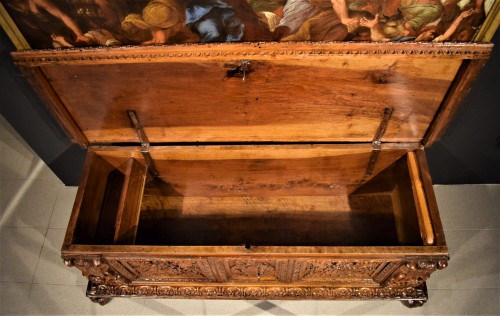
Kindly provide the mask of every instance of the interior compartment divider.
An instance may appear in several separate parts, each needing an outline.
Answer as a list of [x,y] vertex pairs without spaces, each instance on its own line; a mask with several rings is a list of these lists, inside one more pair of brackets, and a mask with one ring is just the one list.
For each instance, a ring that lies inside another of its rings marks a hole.
[[141,202],[146,180],[147,167],[133,158],[130,158],[127,163],[127,167],[125,173],[125,177],[120,198],[116,220],[115,234],[113,240],[114,244],[134,244],[140,213]]
[[432,224],[423,186],[420,175],[417,159],[415,152],[408,152],[408,157],[407,161],[410,175],[417,213],[418,220],[423,241],[425,245],[433,245],[435,241],[434,230],[433,232]]

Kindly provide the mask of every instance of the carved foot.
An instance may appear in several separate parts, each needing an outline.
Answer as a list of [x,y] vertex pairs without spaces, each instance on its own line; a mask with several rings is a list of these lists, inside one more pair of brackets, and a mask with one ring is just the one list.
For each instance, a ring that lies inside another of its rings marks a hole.
[[401,301],[403,305],[409,308],[411,308],[420,307],[424,305],[424,303],[428,300],[416,299],[411,299],[409,300],[405,300]]
[[92,297],[88,298],[94,303],[97,303],[101,305],[102,306],[106,305],[108,303],[112,300],[112,298],[106,297]]

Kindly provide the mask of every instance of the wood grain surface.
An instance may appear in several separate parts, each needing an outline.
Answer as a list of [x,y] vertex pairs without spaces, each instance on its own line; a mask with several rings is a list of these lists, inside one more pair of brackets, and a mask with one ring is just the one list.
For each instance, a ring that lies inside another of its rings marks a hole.
[[[454,97],[442,107],[442,101],[464,61],[487,59],[492,45],[425,44],[329,43],[294,43],[284,44],[263,43],[259,44],[222,44],[157,47],[147,47],[26,52],[13,53],[16,63],[23,68],[39,68],[46,78],[32,81],[48,82],[53,90],[48,97],[48,104],[65,124],[73,139],[81,143],[136,142],[137,138],[128,121],[126,110],[135,110],[151,142],[241,142],[256,141],[317,142],[368,142],[372,140],[383,115],[384,108],[394,108],[393,114],[384,137],[383,142],[420,142],[431,125],[435,125],[431,138],[435,139],[451,116],[444,114],[434,121],[435,113],[453,113],[460,99]],[[250,67],[244,81],[241,77],[228,78],[226,73],[239,66],[242,61],[249,61]],[[74,129],[73,120],[80,130]],[[477,73],[477,67],[469,72]]]

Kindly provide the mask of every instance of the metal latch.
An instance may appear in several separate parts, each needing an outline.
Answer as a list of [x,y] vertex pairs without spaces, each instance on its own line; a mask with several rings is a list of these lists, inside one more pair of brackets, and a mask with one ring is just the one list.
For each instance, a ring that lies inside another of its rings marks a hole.
[[150,154],[150,143],[138,118],[135,111],[131,110],[127,111],[129,119],[136,131],[138,137],[141,144],[141,152],[143,155],[146,163],[150,172],[155,178],[159,178],[159,174],[156,168],[153,160]]
[[384,108],[382,120],[378,128],[374,138],[372,142],[372,150],[367,168],[365,173],[365,177],[372,175],[373,171],[379,155],[381,148],[381,140],[386,130],[389,121],[393,112],[393,108]]
[[241,60],[239,65],[226,64],[225,66],[231,68],[226,71],[226,74],[225,79],[227,79],[235,77],[240,78],[244,81],[249,73],[253,72],[254,70],[251,66],[251,61],[249,60]]

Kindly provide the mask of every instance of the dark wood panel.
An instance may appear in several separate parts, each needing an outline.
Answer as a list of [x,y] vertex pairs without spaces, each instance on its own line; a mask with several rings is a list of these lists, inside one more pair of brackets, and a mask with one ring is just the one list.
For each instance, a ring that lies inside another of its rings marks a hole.
[[139,245],[246,245],[246,247],[257,246],[354,246],[399,245],[394,224],[394,217],[387,215],[364,215],[341,212],[313,216],[309,213],[289,215],[263,215],[256,217],[229,217],[225,218],[209,217],[180,217],[156,219],[141,219],[136,242]]

